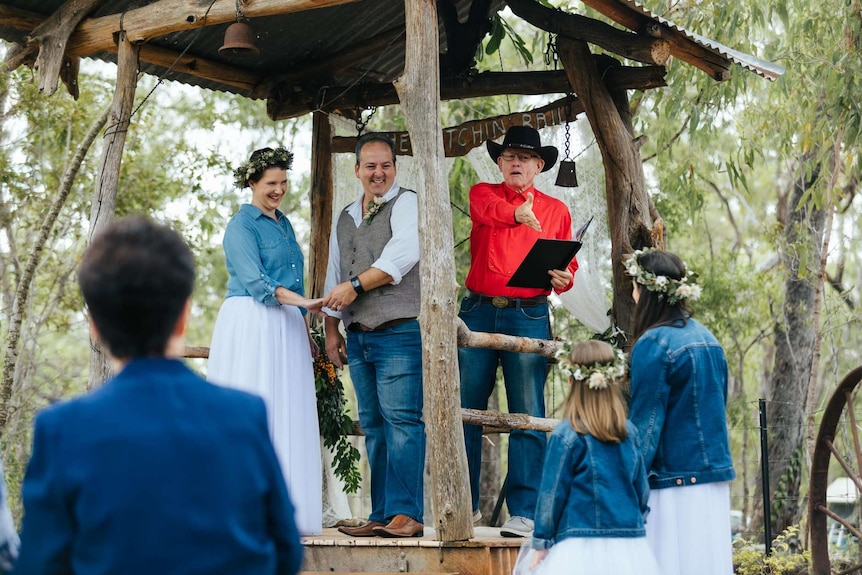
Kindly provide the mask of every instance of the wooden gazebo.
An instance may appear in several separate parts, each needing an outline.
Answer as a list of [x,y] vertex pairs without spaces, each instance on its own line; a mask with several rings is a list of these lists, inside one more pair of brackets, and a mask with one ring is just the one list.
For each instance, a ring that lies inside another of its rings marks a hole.
[[[619,260],[633,246],[651,244],[652,220],[627,92],[664,87],[665,64],[674,57],[723,82],[736,67],[772,80],[782,75],[783,68],[702,38],[654,15],[632,0],[583,0],[591,17],[547,8],[536,0],[0,0],[0,37],[15,44],[7,56],[7,65],[38,67],[40,90],[51,96],[62,82],[73,96],[78,95],[78,60],[84,56],[117,63],[116,93],[111,114],[91,216],[91,234],[112,218],[121,158],[139,71],[187,84],[266,101],[268,114],[275,121],[313,113],[312,238],[309,265],[311,293],[321,294],[332,214],[332,153],[351,149],[351,140],[332,138],[328,114],[336,114],[355,119],[367,107],[400,103],[410,134],[395,134],[401,149],[417,158],[421,198],[420,222],[425,393],[425,417],[430,445],[431,494],[437,538],[443,542],[466,541],[473,537],[461,424],[455,337],[456,300],[451,211],[443,160],[502,135],[505,126],[530,121],[552,126],[586,113],[604,159],[608,216],[611,221],[615,292],[613,306],[617,318],[628,317],[632,304]],[[493,16],[507,5],[520,18],[555,36],[562,71],[476,72],[473,54],[490,30]],[[561,98],[538,111],[503,118],[479,119],[466,127],[442,128],[439,110],[441,101],[504,94],[559,94]],[[259,57],[239,59],[220,51],[227,27],[241,18],[253,26]]]

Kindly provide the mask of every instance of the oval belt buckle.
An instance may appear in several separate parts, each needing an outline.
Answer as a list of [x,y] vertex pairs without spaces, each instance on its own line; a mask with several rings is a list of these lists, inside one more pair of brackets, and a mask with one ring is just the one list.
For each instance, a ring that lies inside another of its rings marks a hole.
[[498,308],[504,308],[508,307],[509,301],[508,297],[500,296],[496,296],[491,299],[492,305]]

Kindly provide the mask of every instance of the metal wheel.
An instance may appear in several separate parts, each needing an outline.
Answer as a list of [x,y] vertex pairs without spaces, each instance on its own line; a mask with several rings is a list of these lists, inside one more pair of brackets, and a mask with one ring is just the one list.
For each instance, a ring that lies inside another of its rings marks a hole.
[[830,566],[828,532],[828,519],[831,518],[843,526],[862,543],[862,533],[857,526],[827,507],[827,489],[830,483],[829,470],[833,461],[837,462],[856,487],[858,493],[862,494],[862,446],[859,426],[854,408],[857,388],[862,378],[862,366],[849,373],[842,381],[829,400],[822,418],[812,461],[809,491],[809,523],[812,563],[812,572],[816,575],[830,575]]

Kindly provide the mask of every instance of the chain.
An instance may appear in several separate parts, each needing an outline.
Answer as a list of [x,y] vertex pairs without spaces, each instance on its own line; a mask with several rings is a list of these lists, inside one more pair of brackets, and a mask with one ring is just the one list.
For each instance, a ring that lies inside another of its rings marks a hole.
[[570,160],[570,125],[568,120],[565,125],[565,156],[564,160]]
[[357,132],[357,136],[361,136],[364,130],[377,110],[377,106],[372,106],[369,108],[371,112],[365,120],[363,120],[362,115],[363,110],[359,110],[358,114],[358,118],[355,125]]
[[549,33],[548,36],[548,40],[544,54],[545,65],[549,66],[553,63],[553,69],[557,71],[559,58],[556,46],[556,35]]

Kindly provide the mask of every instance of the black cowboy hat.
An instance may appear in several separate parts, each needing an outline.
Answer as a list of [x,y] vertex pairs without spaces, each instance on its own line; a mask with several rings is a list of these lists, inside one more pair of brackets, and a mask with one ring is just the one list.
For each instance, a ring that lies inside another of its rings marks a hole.
[[541,146],[539,132],[534,128],[527,126],[511,126],[507,131],[501,145],[491,140],[486,141],[486,145],[491,158],[496,162],[504,149],[510,148],[533,151],[541,157],[544,161],[542,172],[550,170],[556,162],[558,157],[558,151],[556,147],[552,146]]

